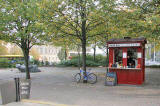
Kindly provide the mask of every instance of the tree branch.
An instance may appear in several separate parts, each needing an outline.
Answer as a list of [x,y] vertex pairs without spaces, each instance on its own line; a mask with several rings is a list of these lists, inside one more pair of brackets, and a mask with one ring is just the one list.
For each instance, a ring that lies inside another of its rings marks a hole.
[[106,34],[106,31],[102,31],[104,32],[97,33],[89,36],[87,36],[87,39],[91,37],[93,37]]

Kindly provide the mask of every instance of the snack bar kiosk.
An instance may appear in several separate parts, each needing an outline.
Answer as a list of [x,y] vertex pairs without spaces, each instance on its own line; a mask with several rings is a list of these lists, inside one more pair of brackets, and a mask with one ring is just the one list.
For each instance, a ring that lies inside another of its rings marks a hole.
[[143,84],[143,83],[145,80],[145,44],[147,43],[146,39],[142,37],[136,38],[125,37],[122,39],[110,39],[107,43],[107,44],[109,48],[109,72],[116,72],[117,76],[117,84],[129,84],[138,85]]

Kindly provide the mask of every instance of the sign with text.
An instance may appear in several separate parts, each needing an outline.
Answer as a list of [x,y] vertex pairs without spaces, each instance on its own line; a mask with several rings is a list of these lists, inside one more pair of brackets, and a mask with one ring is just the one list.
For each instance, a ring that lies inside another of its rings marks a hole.
[[137,55],[139,55],[136,57],[141,58],[142,58],[142,53],[140,52],[139,51]]
[[115,72],[108,72],[106,75],[105,85],[111,86],[115,86],[117,83],[117,77]]
[[30,95],[30,90],[31,84],[30,80],[22,79],[20,81],[20,95],[21,99],[29,99]]
[[127,53],[125,51],[123,54],[123,58],[127,58]]
[[110,44],[107,46],[112,47],[137,47],[141,46],[140,43],[127,43],[125,44]]

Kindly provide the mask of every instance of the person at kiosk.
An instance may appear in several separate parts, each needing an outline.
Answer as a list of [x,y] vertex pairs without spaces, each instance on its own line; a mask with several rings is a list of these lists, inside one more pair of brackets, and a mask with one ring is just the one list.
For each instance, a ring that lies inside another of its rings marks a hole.
[[135,68],[135,62],[131,56],[127,56],[127,64],[128,68]]

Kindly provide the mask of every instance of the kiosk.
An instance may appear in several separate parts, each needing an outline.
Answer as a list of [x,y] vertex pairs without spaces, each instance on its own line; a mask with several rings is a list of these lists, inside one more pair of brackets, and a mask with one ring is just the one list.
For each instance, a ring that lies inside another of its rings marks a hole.
[[147,43],[146,39],[142,37],[136,38],[125,37],[122,39],[110,39],[107,43],[107,44],[109,48],[109,72],[116,72],[117,76],[117,84],[129,84],[138,85],[143,84],[143,83],[145,80],[145,44]]

